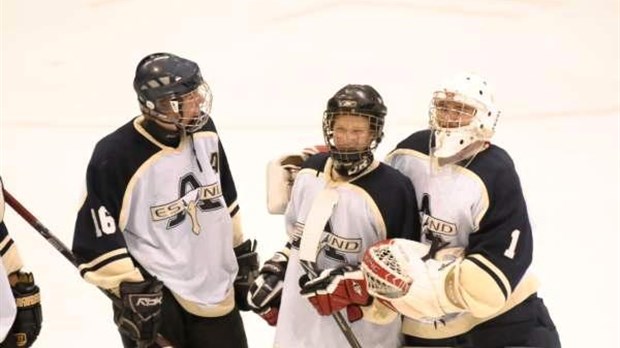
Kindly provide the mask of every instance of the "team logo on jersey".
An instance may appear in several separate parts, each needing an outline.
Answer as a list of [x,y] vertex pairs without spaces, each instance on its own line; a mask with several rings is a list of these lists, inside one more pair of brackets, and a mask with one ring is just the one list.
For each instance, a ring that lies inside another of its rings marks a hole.
[[[323,251],[326,257],[340,262],[346,262],[345,254],[348,253],[357,254],[361,252],[361,248],[362,242],[361,238],[344,238],[333,233],[330,221],[328,221],[325,226],[323,236],[318,247],[318,252]],[[298,221],[295,226],[292,244],[294,248],[299,249],[301,239],[303,235],[303,231],[305,224]]]
[[216,183],[205,186],[201,186],[198,181],[192,174],[188,174],[180,180],[179,187],[179,199],[167,203],[162,205],[154,206],[150,208],[152,220],[157,221],[168,220],[167,229],[174,228],[183,222],[189,216],[192,226],[192,232],[197,235],[201,232],[201,227],[198,218],[198,211],[207,211],[221,209],[223,206],[221,202],[222,192],[220,184]]
[[424,235],[428,237],[430,235],[440,237],[440,235],[450,237],[455,237],[457,234],[457,228],[456,224],[446,221],[437,218],[432,216],[430,206],[430,194],[423,194],[422,200],[419,211],[422,227],[422,231]]

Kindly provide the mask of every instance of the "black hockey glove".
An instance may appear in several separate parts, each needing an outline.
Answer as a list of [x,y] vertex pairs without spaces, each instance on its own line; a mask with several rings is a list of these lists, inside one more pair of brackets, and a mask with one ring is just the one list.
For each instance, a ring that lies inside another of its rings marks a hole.
[[161,307],[163,295],[162,294],[163,283],[155,278],[139,282],[122,282],[119,287],[122,305],[121,308],[116,308],[114,312],[114,318],[120,332],[128,336],[137,342],[148,344],[154,341],[158,333],[161,322]]
[[247,300],[247,296],[250,286],[255,280],[258,275],[259,262],[258,255],[255,251],[256,247],[256,240],[247,240],[233,249],[236,255],[239,268],[237,275],[234,282],[235,300],[238,308],[243,311],[248,311],[251,309],[248,304]]
[[41,329],[42,319],[42,313],[40,301],[40,292],[39,287],[35,285],[32,273],[18,272],[14,274],[17,278],[16,282],[12,282],[12,292],[16,302],[17,311],[14,323],[6,338],[7,343],[13,341],[16,347],[30,347],[36,339]]
[[261,316],[269,325],[274,326],[277,324],[278,315],[283,285],[284,278],[288,262],[288,256],[281,252],[276,252],[274,256],[264,264],[260,271],[259,276],[250,287],[248,295],[248,303],[253,311]]

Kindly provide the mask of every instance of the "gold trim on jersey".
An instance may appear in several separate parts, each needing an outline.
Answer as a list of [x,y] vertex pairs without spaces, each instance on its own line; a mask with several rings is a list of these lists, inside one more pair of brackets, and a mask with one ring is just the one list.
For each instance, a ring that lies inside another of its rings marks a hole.
[[[480,254],[471,254],[467,256],[464,262],[466,262],[468,258],[474,259],[480,262],[493,272],[493,273],[501,282],[503,286],[507,293],[508,297],[512,291],[510,283],[508,279],[501,270],[490,261]],[[470,262],[466,264],[461,263],[461,277],[463,277],[463,267],[472,265],[472,272],[478,272],[482,270],[479,267],[473,263]],[[486,271],[483,272],[486,273]]]
[[531,274],[526,274],[522,280],[517,286],[512,294],[510,295],[501,309],[493,314],[482,318],[477,318],[467,311],[453,319],[445,321],[445,324],[440,322],[422,322],[410,318],[404,317],[402,331],[404,334],[416,337],[428,339],[436,339],[452,337],[465,333],[469,331],[476,326],[500,315],[515,307],[537,291],[539,286],[539,282],[535,276]]
[[151,142],[162,149],[163,151],[182,152],[188,144],[189,142],[186,137],[183,137],[176,148],[166,145],[160,142],[145,130],[142,124],[145,118],[141,115],[136,117],[133,122],[133,125],[136,131],[140,133],[144,137]]
[[[241,215],[240,211],[236,211],[238,212],[232,217],[233,235],[233,245],[234,247],[238,246],[244,242],[245,241],[242,226],[241,219]],[[235,201],[235,206],[237,205]]]
[[[144,280],[140,272],[135,266],[129,256],[120,258],[92,271],[87,271],[83,274],[83,278],[90,283],[105,289],[112,289],[118,287],[121,282],[126,281],[130,281],[135,282]],[[87,263],[79,264],[78,271],[95,267],[104,262],[119,255],[127,254],[127,249],[121,248],[104,254]]]
[[235,303],[234,294],[234,290],[231,288],[226,294],[224,299],[220,303],[212,305],[207,306],[203,305],[197,303],[183,298],[179,295],[170,290],[172,294],[179,304],[188,312],[194,315],[202,317],[220,317],[225,315],[229,313],[234,309]]
[[0,243],[0,250],[3,250],[9,242],[13,242],[6,251],[3,255],[0,255],[5,269],[8,274],[18,271],[23,267],[23,262],[20,255],[16,245],[12,239],[8,234]]
[[143,174],[149,170],[153,163],[159,161],[161,157],[163,157],[171,153],[178,151],[173,148],[167,147],[156,153],[142,163],[132,176],[126,186],[123,196],[121,208],[119,214],[119,219],[118,224],[121,231],[124,231],[128,220],[128,208],[125,207],[131,207],[131,200],[135,191],[134,187]]

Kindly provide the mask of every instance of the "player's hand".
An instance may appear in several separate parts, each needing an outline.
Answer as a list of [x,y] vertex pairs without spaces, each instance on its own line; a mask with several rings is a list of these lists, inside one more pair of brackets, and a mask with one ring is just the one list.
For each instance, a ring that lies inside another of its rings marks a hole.
[[137,341],[147,344],[155,340],[161,324],[161,307],[163,296],[162,291],[164,283],[154,278],[138,282],[122,282],[119,287],[122,305],[122,307],[115,310],[115,322],[119,329],[119,331]]
[[35,284],[33,274],[19,271],[10,275],[12,292],[16,302],[17,311],[14,323],[9,333],[12,337],[8,339],[14,339],[17,347],[30,347],[37,338],[41,329],[42,321],[42,316],[39,287]]
[[281,252],[276,252],[274,256],[264,264],[260,271],[259,276],[250,287],[247,297],[247,301],[251,309],[262,317],[270,326],[275,326],[277,322],[284,277],[288,261],[288,256]]
[[255,251],[256,247],[256,241],[251,240],[247,240],[235,248],[234,248],[239,268],[237,275],[234,282],[235,298],[236,304],[239,309],[243,311],[249,311],[251,308],[247,301],[247,295],[250,287],[254,282],[258,276],[259,262],[258,255]]
[[310,280],[308,276],[302,276],[300,279],[301,295],[307,298],[320,315],[330,315],[347,307],[350,322],[361,318],[361,311],[358,306],[367,306],[372,300],[367,291],[366,281],[360,269],[349,265],[341,267],[323,270],[316,278]]

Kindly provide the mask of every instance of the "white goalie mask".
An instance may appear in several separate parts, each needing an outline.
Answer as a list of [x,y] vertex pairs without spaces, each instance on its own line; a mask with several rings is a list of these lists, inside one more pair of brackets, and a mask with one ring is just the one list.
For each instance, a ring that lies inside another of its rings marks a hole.
[[431,131],[431,155],[439,159],[440,164],[453,163],[472,157],[482,149],[494,134],[495,128],[500,112],[495,105],[492,93],[485,79],[474,74],[468,73],[458,75],[444,83],[439,90],[433,93],[429,109],[429,124]]

